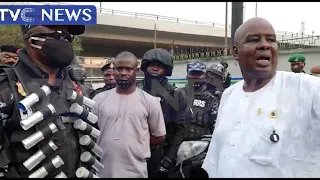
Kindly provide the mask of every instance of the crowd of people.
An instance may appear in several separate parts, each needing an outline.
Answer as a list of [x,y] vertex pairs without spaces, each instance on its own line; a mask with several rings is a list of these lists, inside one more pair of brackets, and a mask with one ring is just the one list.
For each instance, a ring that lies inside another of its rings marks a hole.
[[[179,89],[167,81],[174,69],[172,55],[165,49],[157,48],[147,51],[142,58],[140,68],[144,75],[143,82],[137,83],[138,59],[132,52],[124,51],[118,54],[113,61],[105,64],[101,69],[105,83],[103,87],[94,90],[84,85],[87,71],[76,62],[72,44],[73,36],[85,33],[85,26],[53,26],[33,25],[21,26],[25,46],[20,49],[13,46],[2,46],[0,56],[1,63],[0,74],[0,177],[11,178],[134,178],[169,178],[177,164],[177,156],[180,145],[186,141],[197,141],[205,136],[211,138],[209,147],[202,166],[208,177],[317,177],[320,171],[318,145],[319,140],[320,100],[320,78],[304,73],[305,57],[301,54],[294,54],[289,59],[292,72],[277,71],[278,57],[278,49],[275,31],[269,22],[261,18],[253,18],[243,23],[237,30],[234,36],[233,54],[241,69],[243,80],[231,86],[231,76],[227,69],[229,65],[223,61],[207,67],[202,61],[195,60],[187,64],[186,71],[187,85]],[[319,67],[313,67],[312,73],[319,71]]]

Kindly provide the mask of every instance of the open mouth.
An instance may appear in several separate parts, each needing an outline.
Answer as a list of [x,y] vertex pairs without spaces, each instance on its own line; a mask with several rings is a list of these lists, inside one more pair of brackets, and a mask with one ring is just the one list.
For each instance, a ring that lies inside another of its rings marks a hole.
[[259,55],[256,59],[257,65],[260,66],[265,67],[270,65],[271,64],[270,59],[271,61],[271,57],[268,55]]
[[266,60],[270,61],[270,56],[268,55],[262,55],[264,54],[260,55],[255,59],[258,60]]

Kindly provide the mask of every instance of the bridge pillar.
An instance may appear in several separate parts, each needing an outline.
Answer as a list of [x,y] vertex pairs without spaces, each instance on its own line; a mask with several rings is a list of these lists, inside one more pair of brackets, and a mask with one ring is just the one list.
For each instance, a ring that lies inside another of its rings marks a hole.
[[243,11],[244,5],[243,7],[243,2],[232,2],[232,11],[231,34],[232,43],[233,45],[234,34],[237,29],[243,22]]

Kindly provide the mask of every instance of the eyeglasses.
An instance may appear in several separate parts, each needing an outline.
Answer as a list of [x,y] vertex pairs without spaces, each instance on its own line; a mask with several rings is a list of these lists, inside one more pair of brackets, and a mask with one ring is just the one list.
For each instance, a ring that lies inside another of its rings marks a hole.
[[70,42],[70,43],[74,40],[74,36],[71,34],[67,32],[58,31],[55,31],[51,32],[41,32],[33,33],[26,37],[23,38],[28,39],[31,37],[35,37],[49,39],[55,39],[64,41],[66,40]]

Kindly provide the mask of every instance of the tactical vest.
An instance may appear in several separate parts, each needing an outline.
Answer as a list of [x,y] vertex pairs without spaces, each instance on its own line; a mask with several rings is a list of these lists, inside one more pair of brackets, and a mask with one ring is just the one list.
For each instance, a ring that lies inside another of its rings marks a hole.
[[212,105],[214,100],[213,95],[209,92],[206,91],[204,92],[195,93],[193,98],[191,98],[191,101],[188,107],[186,115],[187,115],[187,121],[188,123],[186,136],[186,140],[198,140],[201,136],[211,134],[212,132],[212,126],[214,122],[215,119],[212,115]]
[[[156,97],[160,102],[160,103],[162,110],[166,128],[166,138],[164,143],[162,144],[165,146],[169,144],[168,140],[169,140],[172,135],[175,131],[176,130],[171,127],[171,123],[176,120],[174,108],[172,106],[169,101],[170,101],[169,97],[164,97],[165,95],[158,92],[156,96]],[[177,97],[174,97],[179,94],[175,92],[179,91],[177,89],[177,88],[171,85],[167,84],[165,84],[164,87],[166,90],[169,96],[173,97],[175,101],[176,99],[177,101]]]
[[[173,109],[169,103],[168,98],[163,96],[168,95],[174,97],[174,94],[177,90],[177,88],[169,84],[164,84],[163,86],[167,92],[167,94],[163,92],[158,91],[156,94],[150,94],[152,93],[148,90],[143,87],[145,86],[137,86],[147,92],[151,95],[157,98],[160,103],[162,109],[163,115],[165,121],[166,131],[166,137],[164,143],[160,146],[166,146],[169,144],[168,140],[171,137],[175,130],[172,128],[171,127],[171,122],[176,120],[175,117],[175,113]],[[151,145],[151,149],[156,148],[159,146],[157,145]]]
[[[71,109],[71,105],[76,103],[74,99],[67,100],[67,92],[77,91],[76,90],[68,76],[60,87],[52,87],[42,80],[32,80],[20,65],[18,65],[12,69],[6,69],[6,71],[15,101],[14,112],[5,127],[6,133],[8,135],[9,145],[0,153],[7,154],[6,162],[1,162],[8,167],[5,177],[38,178],[46,177],[51,178],[67,177],[69,178],[82,176],[84,171],[88,172],[88,177],[96,176],[88,170],[92,169],[93,161],[97,167],[102,164],[96,161],[96,154],[92,152],[92,145],[96,145],[94,142],[97,137],[92,138],[88,147],[78,142],[86,134],[91,135],[88,130],[84,131],[75,128],[74,122],[83,119],[83,121],[89,128],[90,124],[86,118],[90,113],[84,110],[80,114]],[[34,103],[27,111],[23,111],[19,103],[24,99],[31,98],[30,94],[34,94],[38,91],[38,102]],[[52,88],[50,94],[46,95],[40,89],[43,85]],[[33,120],[30,126],[22,126]],[[85,107],[80,102],[79,107]],[[39,123],[33,123],[40,119]],[[88,156],[91,162],[87,162]]]

